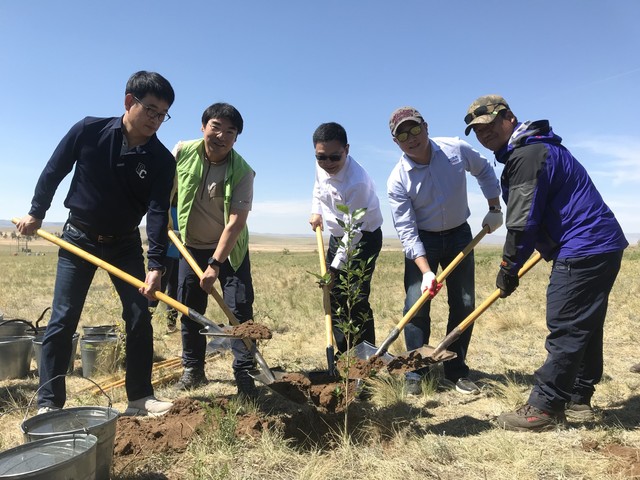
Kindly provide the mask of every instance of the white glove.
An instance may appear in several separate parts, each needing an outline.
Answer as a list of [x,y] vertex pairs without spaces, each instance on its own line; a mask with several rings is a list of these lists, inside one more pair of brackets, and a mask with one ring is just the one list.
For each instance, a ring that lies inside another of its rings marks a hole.
[[431,292],[435,292],[437,286],[436,279],[434,272],[430,271],[423,274],[421,285],[421,292],[423,293],[428,290]]
[[501,211],[489,211],[485,216],[482,222],[483,229],[486,224],[489,228],[489,233],[494,233],[503,223],[503,215]]

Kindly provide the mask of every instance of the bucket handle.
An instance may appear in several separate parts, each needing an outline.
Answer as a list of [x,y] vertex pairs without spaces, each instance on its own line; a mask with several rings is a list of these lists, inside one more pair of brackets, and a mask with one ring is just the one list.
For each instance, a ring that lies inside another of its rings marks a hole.
[[50,310],[51,308],[52,307],[48,306],[42,312],[37,320],[36,319],[35,326],[36,330],[38,329],[39,325],[39,324],[42,320],[46,312]]
[[[66,374],[59,374],[41,385],[37,389],[30,399],[27,405],[21,428],[23,431],[23,433],[28,433],[24,426],[24,422],[26,421],[29,410],[40,389],[52,381],[62,377],[66,377]],[[84,379],[89,381],[97,386],[100,391],[108,400],[108,404],[107,408],[112,409],[112,399],[99,384],[92,379],[85,377],[81,377]]]
[[31,322],[27,320],[21,319],[8,319],[10,320],[5,320],[1,322],[0,321],[0,326],[4,326],[3,325],[17,322],[26,324],[32,331],[33,329],[34,335],[37,331],[37,330]]

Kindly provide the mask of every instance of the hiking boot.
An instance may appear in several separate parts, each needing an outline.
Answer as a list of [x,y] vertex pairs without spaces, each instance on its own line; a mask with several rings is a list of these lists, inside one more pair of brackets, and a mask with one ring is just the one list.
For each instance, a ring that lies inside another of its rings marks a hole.
[[422,382],[420,379],[406,378],[405,381],[405,391],[407,395],[411,395],[416,396],[422,394]]
[[480,393],[480,388],[472,381],[468,378],[464,377],[460,377],[455,383],[455,390],[460,393],[470,395],[476,395]]
[[564,413],[558,413],[556,414],[544,411],[528,404],[526,404],[513,412],[508,412],[500,414],[497,418],[498,425],[506,430],[517,431],[531,431],[538,432],[552,430],[565,423],[566,419]]
[[152,394],[151,396],[128,402],[128,407],[123,414],[123,416],[144,416],[157,417],[163,415],[169,411],[173,405],[171,402],[161,401],[155,398]]
[[632,365],[629,370],[630,372],[635,373],[640,373],[640,363],[638,363],[633,365]]
[[598,420],[598,417],[589,403],[585,403],[583,404],[570,401],[566,404],[565,413],[566,418],[573,421],[584,422],[592,422]]
[[258,389],[256,388],[254,379],[249,374],[248,370],[240,370],[235,372],[234,371],[234,375],[237,387],[237,392],[239,397],[244,397],[250,400],[252,400],[258,397]]
[[43,406],[39,408],[37,412],[37,415],[39,415],[47,413],[54,411],[60,410],[60,408],[59,407],[51,406]]
[[180,390],[188,390],[196,388],[207,384],[208,382],[203,368],[191,367],[186,367],[183,372],[183,374],[179,381],[177,382],[175,387]]

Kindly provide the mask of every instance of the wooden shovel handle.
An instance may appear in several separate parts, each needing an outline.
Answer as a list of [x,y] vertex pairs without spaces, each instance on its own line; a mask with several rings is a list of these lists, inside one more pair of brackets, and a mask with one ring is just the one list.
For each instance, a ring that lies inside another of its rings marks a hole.
[[[329,285],[323,285],[323,305],[325,316],[325,334],[327,347],[334,345],[331,312]],[[327,272],[325,255],[324,250],[324,246],[321,227],[317,226],[315,231],[316,231],[317,246],[318,250],[321,275],[324,276]]]

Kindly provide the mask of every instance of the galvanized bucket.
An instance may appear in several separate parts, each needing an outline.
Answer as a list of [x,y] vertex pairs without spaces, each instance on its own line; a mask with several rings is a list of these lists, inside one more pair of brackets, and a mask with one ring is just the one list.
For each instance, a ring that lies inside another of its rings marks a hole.
[[0,322],[0,336],[20,336],[35,335],[36,329],[29,321],[21,319],[8,319]]
[[29,374],[33,350],[32,342],[33,336],[6,336],[0,338],[0,380],[24,378]]
[[87,378],[91,378],[97,375],[113,373],[117,370],[120,348],[120,342],[117,335],[109,334],[111,335],[100,335],[82,336],[80,340],[80,345],[82,365],[82,375]]
[[117,333],[117,325],[101,325],[99,326],[83,326],[83,334],[85,337],[92,336],[96,336],[113,335]]
[[0,479],[61,480],[75,479],[80,480],[94,480],[96,476],[96,458],[97,440],[96,436],[89,434],[71,434],[47,438],[18,446],[0,453]]
[[[38,371],[39,371],[42,350],[42,346],[44,335],[44,331],[36,335],[33,339],[33,351],[36,364]],[[73,374],[74,365],[74,361],[77,353],[77,349],[79,337],[79,333],[75,332],[72,338],[72,353],[70,359],[68,368],[66,374]]]
[[27,442],[49,437],[77,433],[89,433],[97,437],[96,458],[96,480],[108,480],[110,476],[117,421],[119,415],[118,411],[110,407],[87,406],[85,407],[76,407],[52,411],[32,417],[23,421],[21,428]]

